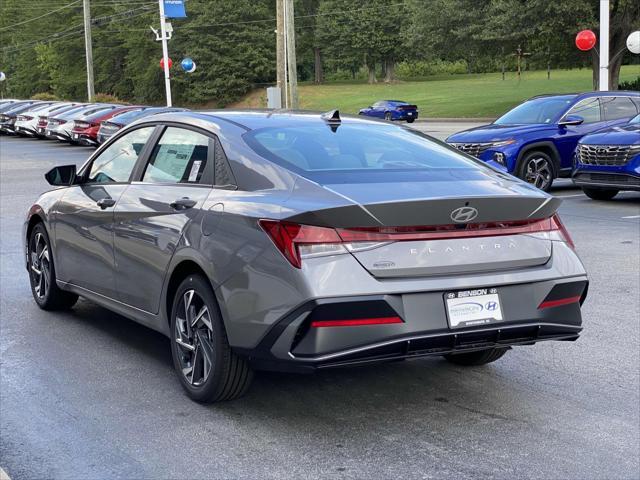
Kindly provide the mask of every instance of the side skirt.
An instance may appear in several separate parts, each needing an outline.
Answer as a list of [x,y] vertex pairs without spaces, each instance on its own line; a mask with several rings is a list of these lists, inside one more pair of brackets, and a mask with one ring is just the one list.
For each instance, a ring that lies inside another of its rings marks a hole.
[[168,322],[162,316],[145,311],[111,298],[76,285],[58,280],[56,280],[58,287],[66,291],[72,292],[105,308],[163,334],[169,336]]

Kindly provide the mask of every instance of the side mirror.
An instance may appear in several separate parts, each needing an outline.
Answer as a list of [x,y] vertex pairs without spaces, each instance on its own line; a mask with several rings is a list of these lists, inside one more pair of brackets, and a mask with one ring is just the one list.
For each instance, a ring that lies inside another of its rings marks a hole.
[[583,123],[584,122],[584,118],[578,115],[568,115],[562,119],[558,124],[558,126],[570,126],[579,125]]
[[65,165],[61,166],[55,167],[45,174],[45,178],[50,185],[55,186],[67,186],[72,185],[76,177],[76,165]]

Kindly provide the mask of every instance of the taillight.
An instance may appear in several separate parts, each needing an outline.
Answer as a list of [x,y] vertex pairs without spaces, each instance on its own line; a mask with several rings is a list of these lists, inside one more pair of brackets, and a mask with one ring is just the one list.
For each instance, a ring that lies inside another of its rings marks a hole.
[[17,117],[18,122],[19,121],[29,121],[33,119],[33,117],[26,115],[21,115]]
[[91,125],[90,123],[82,121],[75,121],[74,124],[74,128],[81,129],[86,129],[90,127]]
[[564,241],[567,245],[573,249],[575,249],[575,245],[568,231],[562,222],[558,214],[556,212],[551,219],[552,226],[551,231],[557,231],[561,237],[561,241]]
[[382,245],[402,241],[421,241],[466,238],[488,237],[523,234],[542,237],[549,240],[563,242],[575,249],[573,241],[557,214],[547,219],[528,221],[516,221],[426,226],[339,228],[338,229],[298,224],[288,222],[262,219],[259,223],[278,249],[294,267],[301,268],[303,258],[333,255],[372,249]]
[[268,235],[278,249],[294,267],[301,268],[303,258],[314,256],[348,253],[335,229],[329,228],[312,226],[269,220],[260,220],[259,224]]

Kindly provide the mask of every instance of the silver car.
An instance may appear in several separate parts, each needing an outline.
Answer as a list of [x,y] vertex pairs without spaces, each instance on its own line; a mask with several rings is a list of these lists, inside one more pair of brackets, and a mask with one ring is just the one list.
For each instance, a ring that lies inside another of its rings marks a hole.
[[74,127],[74,121],[83,119],[98,112],[110,110],[117,108],[117,105],[103,104],[89,104],[85,105],[80,105],[76,108],[70,109],[65,111],[59,115],[49,115],[45,131],[46,138],[74,143],[71,136],[71,132]]
[[191,398],[204,402],[233,399],[246,391],[256,368],[301,372],[438,354],[459,365],[482,365],[498,359],[511,347],[549,340],[576,340],[581,332],[581,305],[587,294],[588,277],[556,212],[560,200],[427,136],[401,126],[364,118],[341,118],[337,111],[326,114],[250,111],[172,112],[145,118],[126,127],[96,151],[77,172],[75,166],[56,167],[45,176],[55,189],[42,195],[29,211],[24,227],[25,258],[34,299],[43,310],[72,308],[79,295],[171,337],[172,358],[180,381]]

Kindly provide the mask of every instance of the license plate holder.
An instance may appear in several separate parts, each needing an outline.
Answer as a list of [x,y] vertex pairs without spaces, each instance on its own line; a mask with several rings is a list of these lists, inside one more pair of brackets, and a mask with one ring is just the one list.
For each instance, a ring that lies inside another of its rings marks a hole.
[[454,329],[484,326],[490,324],[499,323],[504,320],[500,298],[497,288],[480,288],[476,289],[451,292],[446,292],[444,296],[445,310],[447,315],[447,319],[450,329]]

